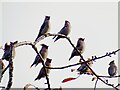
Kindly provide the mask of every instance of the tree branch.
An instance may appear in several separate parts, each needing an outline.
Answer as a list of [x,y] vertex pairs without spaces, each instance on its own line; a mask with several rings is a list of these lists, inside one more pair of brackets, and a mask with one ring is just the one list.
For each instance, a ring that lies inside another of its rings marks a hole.
[[14,46],[11,42],[10,46],[11,50],[10,49],[11,52],[10,53],[9,66],[9,80],[7,85],[6,90],[10,90],[11,86],[12,86],[12,82],[13,72],[13,63],[12,59],[13,61],[12,53]]
[[109,76],[97,76],[99,77],[110,78],[115,78],[120,77],[120,75],[116,76],[111,76],[113,77]]
[[[70,38],[64,35],[58,34],[52,34],[48,33],[44,35],[44,37],[53,36],[62,36],[62,37],[67,39],[71,45],[77,52],[81,58],[82,61],[83,59],[84,63],[85,61],[83,57],[79,51],[74,45],[71,41]],[[105,84],[112,87],[117,90],[119,90],[119,89],[110,84],[107,83],[98,76],[87,63],[85,63],[87,67],[91,70],[91,71],[97,78],[98,79],[104,83]],[[38,40],[40,40],[39,38]],[[43,39],[44,39],[44,38],[43,37]],[[108,55],[109,55],[109,54],[108,53]]]
[[15,45],[15,47],[23,46],[24,45],[28,45],[32,46],[32,47],[35,51],[39,57],[40,58],[43,60],[41,61],[44,69],[45,70],[45,74],[48,86],[48,89],[51,90],[48,76],[47,77],[47,73],[45,67],[44,60],[41,55],[38,51],[36,46],[34,45],[36,44],[29,41],[24,41],[22,42],[21,42]]
[[98,78],[95,83],[94,90],[96,90],[96,85],[97,87]]
[[[24,45],[31,45],[32,47],[38,55],[41,59],[42,58],[42,61],[43,60],[43,59],[41,55],[42,54],[38,54],[40,53],[38,52],[36,47],[35,46],[38,42],[47,37],[52,36],[62,36],[62,37],[67,39],[71,45],[77,52],[79,55],[81,59],[91,71],[97,78],[97,79],[101,81],[105,84],[112,87],[117,90],[120,90],[118,88],[111,84],[109,84],[102,79],[93,71],[91,67],[89,67],[89,66],[83,57],[80,53],[79,51],[74,45],[71,41],[70,38],[64,35],[60,34],[52,34],[48,33],[40,37],[37,41],[33,43],[29,41],[24,41],[17,44],[14,46],[16,47]],[[106,53],[106,55],[100,57],[92,56],[92,60],[95,61],[97,59],[104,58],[102,57],[110,56],[110,58],[112,54],[116,54],[116,51],[117,53],[120,49],[119,49],[115,51],[114,51],[111,53]],[[48,86],[48,89],[51,90],[50,88],[49,79],[47,76],[47,75],[46,73],[46,78]],[[62,69],[73,66],[78,65],[81,63],[78,63],[74,65],[70,65],[63,67],[62,68]],[[44,68],[46,68],[44,64],[44,61],[41,62],[43,63],[42,64]]]
[[[71,41],[70,38],[64,35],[60,34],[52,34],[48,33],[44,35],[43,34],[42,38],[40,37],[37,42],[34,42],[35,44],[46,37],[51,36],[62,36],[62,37],[67,39],[71,45],[77,52],[81,58],[82,61],[83,59],[84,63],[85,61],[83,57],[79,51],[74,45]],[[98,79],[104,83],[105,84],[112,87],[117,90],[119,90],[119,89],[110,84],[107,83],[98,76],[86,62],[85,65],[86,63],[86,65],[97,78]],[[107,53],[106,55],[110,56],[111,53]],[[115,54],[115,52],[112,53]],[[118,51],[119,51],[119,50],[118,49]],[[116,50],[116,52],[117,52],[117,51]],[[94,58],[93,57],[93,59],[94,59]]]
[[[110,52],[108,53],[110,54],[106,54],[98,57],[97,56],[93,57],[92,55],[92,59],[91,59],[88,61],[78,63],[65,66],[57,67],[47,67],[45,68],[54,69],[64,69],[70,67],[76,66],[81,64],[90,62],[91,61],[95,61],[102,58],[106,57],[110,55],[111,57],[112,54],[115,55],[113,52],[115,52],[115,53],[119,51],[120,51],[120,49],[118,49],[118,50]],[[99,77],[101,77],[100,75]]]

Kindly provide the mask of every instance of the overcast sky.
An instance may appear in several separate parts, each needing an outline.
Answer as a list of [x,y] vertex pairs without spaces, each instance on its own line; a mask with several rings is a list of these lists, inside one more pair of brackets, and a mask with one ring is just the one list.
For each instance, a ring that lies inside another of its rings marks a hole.
[[[31,2],[33,3],[27,2],[5,2],[3,3],[2,4],[2,22],[1,24],[2,28],[0,31],[0,38],[2,35],[2,40],[0,44],[3,45],[7,42],[18,40],[19,41],[34,41],[37,36],[40,27],[43,22],[45,16],[48,15],[52,18],[50,18],[51,26],[50,33],[56,33],[63,27],[64,23],[65,19],[66,20],[70,21],[71,25],[71,32],[69,36],[74,44],[76,45],[77,40],[81,37],[85,38],[85,52],[81,55],[83,55],[85,59],[90,58],[95,55],[98,56],[104,55],[106,52],[111,51],[118,49],[118,7],[117,2],[71,2],[73,3],[67,2],[56,3],[54,2]],[[42,65],[40,63],[36,68],[34,67],[33,66],[30,70],[30,66],[34,60],[36,54],[33,49],[29,46],[22,46],[24,47],[20,47],[16,48],[16,56],[14,60],[14,67],[13,86],[11,87],[23,87],[26,83],[30,83],[35,85],[39,87],[47,87],[47,85],[43,84],[47,81],[44,79],[39,80],[41,81],[34,81],[34,80],[37,76]],[[61,39],[54,43],[52,39],[52,37],[49,37],[37,44],[38,50],[42,47],[38,44],[44,43],[48,45],[49,45],[49,51],[48,58],[52,58],[52,66],[62,66],[71,64],[76,63],[79,61],[79,57],[75,57],[70,61],[68,60],[70,56],[73,49],[66,39]],[[76,72],[71,72],[71,68],[66,68],[68,69],[60,70],[51,70],[50,75],[50,79],[51,87],[58,87],[62,86],[64,88],[93,88],[94,86],[95,81],[91,81],[92,77],[93,76],[83,75],[81,76],[76,80],[65,83],[61,83],[61,81],[65,78],[70,77],[74,77],[78,76]],[[108,75],[107,70],[109,66],[110,65],[108,65],[110,61],[115,60],[116,65],[118,62],[117,54],[116,56],[110,57],[112,58],[107,57],[97,61],[98,62],[94,62],[93,67],[92,67],[98,75]],[[7,72],[6,72],[3,78],[1,85],[6,85],[6,84],[8,80],[8,76]],[[99,81],[97,87],[103,88],[107,87],[107,86]],[[117,79],[110,79],[111,84],[112,83],[116,83],[117,85]],[[78,66],[74,67],[72,67],[72,69],[76,68],[80,67]],[[2,57],[2,53],[0,50],[1,55]]]

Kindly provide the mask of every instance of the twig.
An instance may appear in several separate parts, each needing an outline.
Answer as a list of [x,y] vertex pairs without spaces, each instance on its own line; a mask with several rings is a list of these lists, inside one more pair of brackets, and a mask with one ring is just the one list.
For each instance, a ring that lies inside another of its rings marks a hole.
[[94,85],[94,90],[96,90],[96,86],[97,86],[98,79],[96,79],[95,86]]
[[95,60],[103,58],[108,56],[111,57],[111,55],[116,55],[117,52],[120,51],[120,49],[118,49],[116,50],[108,53],[108,51],[105,55],[97,57],[98,56],[92,56],[92,60],[95,61]]
[[81,64],[89,62],[90,61],[84,61],[86,62],[82,62],[78,63],[65,66],[59,67],[47,67],[46,65],[46,68],[51,69],[64,69],[70,67],[76,66]]
[[99,77],[110,78],[115,78],[120,77],[120,75],[116,76],[111,76],[113,77],[109,76],[97,76]]

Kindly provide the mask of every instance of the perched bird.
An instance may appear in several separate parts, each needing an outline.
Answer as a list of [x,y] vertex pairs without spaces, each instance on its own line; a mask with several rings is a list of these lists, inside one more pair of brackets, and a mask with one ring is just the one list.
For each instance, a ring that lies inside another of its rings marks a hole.
[[44,22],[43,23],[41,27],[40,28],[39,33],[36,39],[34,40],[37,41],[37,39],[41,36],[45,34],[49,31],[50,27],[50,16],[45,16]]
[[[70,33],[71,29],[71,27],[70,22],[66,20],[64,26],[58,33],[58,34],[62,34],[66,36]],[[54,42],[63,37],[59,36],[56,36],[58,37],[54,36],[53,39],[56,38],[54,41]]]
[[[87,64],[84,63],[82,64],[81,65],[77,70],[79,72],[81,73],[79,74],[85,74],[88,70],[89,72],[89,68],[85,65]],[[92,67],[93,62],[89,60],[91,60],[89,57],[87,61],[90,61],[86,63],[90,66],[88,67]]]
[[11,49],[12,51],[12,59],[14,59],[15,55],[15,48],[12,48],[11,45],[15,44],[11,42],[10,43],[12,44],[8,45],[7,42],[4,47],[4,53],[2,57],[2,60],[6,59],[4,60],[8,61],[9,61],[9,60],[11,57]]
[[[50,72],[50,69],[46,68],[46,69],[42,67],[36,79],[34,80],[40,80],[40,79],[45,77],[45,69],[46,71],[47,77]],[[45,66],[50,67],[51,65],[51,63],[52,59],[47,58],[45,64]]]
[[115,75],[116,75],[117,71],[117,67],[114,62],[114,60],[109,63],[110,67],[108,69],[108,73],[111,77]]
[[[44,44],[41,44],[42,47],[40,51],[39,52],[44,60],[47,58],[48,54],[48,46]],[[31,64],[31,68],[33,65],[37,66],[40,62],[41,64],[42,59],[40,58],[39,58],[38,54],[35,58],[35,59],[32,65]]]
[[[79,38],[77,42],[76,48],[79,50],[80,54],[82,54],[84,52],[85,46],[84,38]],[[79,56],[78,52],[74,49],[73,49],[72,53],[69,59],[70,62],[70,58],[71,59],[75,56]]]

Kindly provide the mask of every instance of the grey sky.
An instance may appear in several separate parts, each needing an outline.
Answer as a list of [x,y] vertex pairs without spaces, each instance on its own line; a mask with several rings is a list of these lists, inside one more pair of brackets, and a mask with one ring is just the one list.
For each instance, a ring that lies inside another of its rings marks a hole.
[[[61,3],[49,2],[51,3],[33,2],[32,3],[26,2],[21,2],[15,3],[5,2],[3,3],[2,4],[2,42],[0,42],[2,45],[6,42],[15,41],[15,40],[22,41],[26,40],[29,41],[34,41],[39,31],[39,29],[46,15],[50,15],[51,17],[51,26],[50,33],[56,33],[63,27],[64,23],[65,19],[66,20],[70,21],[71,25],[71,32],[69,36],[74,44],[76,45],[77,39],[80,37],[84,37],[85,39],[86,46],[85,51],[83,55],[85,59],[90,58],[95,55],[100,56],[100,55],[104,55],[106,52],[116,50],[118,47],[118,10],[117,3],[113,2],[101,2],[97,3],[93,2],[89,2],[65,3],[66,2]],[[41,79],[41,81],[34,81],[39,72],[41,65],[35,68],[34,67],[30,69],[30,66],[34,60],[36,54],[35,53],[31,48],[32,47],[23,46],[25,47],[20,47],[16,49],[16,56],[14,60],[14,76],[13,81],[14,79],[13,87],[22,87],[27,83],[31,83],[40,87],[46,87],[46,85],[44,85],[45,79]],[[49,37],[44,40],[37,45],[39,49],[41,48],[39,44],[41,43],[45,43],[49,45],[49,53],[48,57],[53,59],[52,64],[54,66],[62,66],[74,63],[78,63],[79,57],[75,57],[70,61],[68,60],[73,49],[70,45],[67,40],[63,39],[61,39],[54,43],[52,39],[52,37]],[[73,72],[72,74],[70,71],[71,68],[66,69],[62,70],[51,70],[50,77],[50,82],[52,87],[60,87],[58,86],[67,87],[73,87],[80,88],[89,87],[93,88],[95,82],[91,82],[92,76],[83,75],[81,76],[76,80],[63,84],[61,82],[64,78],[71,77],[77,77],[77,73]],[[114,59],[116,64],[118,62],[117,55],[111,58],[107,57],[100,60],[94,63],[93,68],[96,72],[97,73],[101,75],[108,75],[107,71],[108,65],[109,62]],[[7,76],[7,72],[3,78],[4,81],[3,81],[2,85],[5,85],[8,79]],[[107,86],[100,82],[98,82],[98,86],[96,87],[107,87]],[[117,81],[117,79],[112,81],[109,81],[113,83]],[[77,67],[73,67],[73,68],[77,68],[78,66]]]

